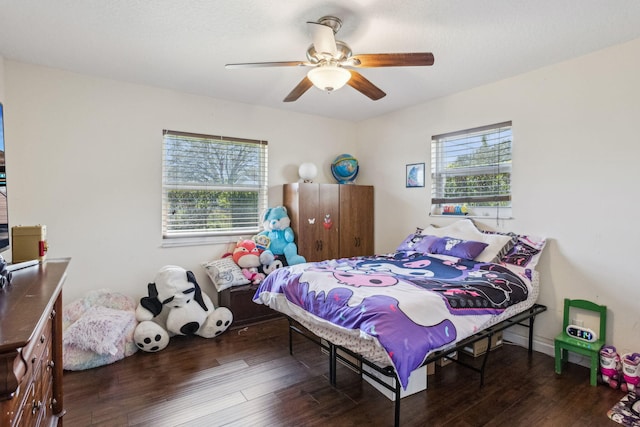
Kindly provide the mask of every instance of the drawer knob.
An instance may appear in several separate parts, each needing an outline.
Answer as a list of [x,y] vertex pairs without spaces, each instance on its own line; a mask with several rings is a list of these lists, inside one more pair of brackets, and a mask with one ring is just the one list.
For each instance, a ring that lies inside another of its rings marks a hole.
[[40,401],[34,401],[32,405],[32,414],[36,414],[41,408],[42,406],[42,402]]

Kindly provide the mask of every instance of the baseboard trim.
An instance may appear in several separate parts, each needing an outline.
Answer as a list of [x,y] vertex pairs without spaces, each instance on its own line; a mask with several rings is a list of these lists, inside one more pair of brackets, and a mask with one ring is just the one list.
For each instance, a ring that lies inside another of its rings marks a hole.
[[[504,341],[526,348],[528,347],[528,336],[524,336],[505,329],[503,336]],[[539,340],[534,337],[533,342],[533,350],[550,356],[555,358],[555,352],[553,343],[544,342]],[[570,352],[568,353],[568,362],[589,368],[590,368],[590,360],[583,356]]]

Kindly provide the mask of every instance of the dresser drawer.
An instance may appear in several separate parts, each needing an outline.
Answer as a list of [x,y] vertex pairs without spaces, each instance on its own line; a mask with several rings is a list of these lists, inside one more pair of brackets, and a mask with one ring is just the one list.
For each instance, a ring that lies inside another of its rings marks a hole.
[[36,414],[33,409],[32,404],[34,400],[35,396],[35,386],[33,382],[28,384],[28,386],[24,394],[24,400],[22,405],[17,408],[17,413],[14,422],[10,425],[15,426],[31,426],[36,425]]
[[21,423],[22,417],[22,413],[30,396],[33,392],[33,383],[29,381],[25,381],[20,385],[12,398],[4,402],[3,410],[6,411],[6,418],[8,421],[8,425],[12,426],[25,425],[29,424]]
[[53,316],[51,312],[46,318],[46,321],[41,330],[34,334],[34,339],[26,346],[21,351],[22,357],[27,363],[28,369],[27,376],[33,376],[35,366],[43,357],[46,353],[51,354],[51,339],[53,323]]
[[38,425],[40,419],[50,411],[49,397],[51,393],[52,383],[52,376],[51,369],[53,365],[52,356],[52,316],[47,316],[44,324],[39,332],[34,335],[34,339],[26,346],[20,349],[21,356],[17,357],[14,363],[14,371],[21,376],[22,380],[13,398],[5,403],[5,409],[11,426],[25,426]]

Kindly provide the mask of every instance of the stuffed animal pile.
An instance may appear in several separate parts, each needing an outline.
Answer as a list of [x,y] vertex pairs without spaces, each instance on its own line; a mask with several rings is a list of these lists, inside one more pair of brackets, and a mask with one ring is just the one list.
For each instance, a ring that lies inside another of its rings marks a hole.
[[176,335],[196,335],[206,338],[211,338],[219,335],[227,329],[233,320],[233,316],[230,310],[225,307],[215,308],[210,298],[201,289],[197,282],[193,273],[177,266],[169,265],[160,269],[155,278],[154,282],[148,284],[148,296],[141,298],[135,313],[136,319],[139,323],[134,332],[134,341],[141,350],[148,352],[157,352],[165,348],[169,343],[170,337]]
[[253,284],[259,284],[266,276],[269,272],[265,272],[264,268],[266,264],[270,264],[273,260],[273,255],[268,251],[260,250],[254,240],[240,240],[231,255],[234,262],[240,267],[245,278]]
[[244,277],[252,284],[259,284],[270,272],[287,265],[292,265],[306,262],[305,258],[297,253],[297,247],[294,241],[294,233],[290,225],[290,219],[284,206],[279,206],[267,209],[263,214],[262,219],[264,231],[250,239],[240,240],[230,253],[225,254],[223,258],[228,256],[232,257],[233,261],[241,270]]

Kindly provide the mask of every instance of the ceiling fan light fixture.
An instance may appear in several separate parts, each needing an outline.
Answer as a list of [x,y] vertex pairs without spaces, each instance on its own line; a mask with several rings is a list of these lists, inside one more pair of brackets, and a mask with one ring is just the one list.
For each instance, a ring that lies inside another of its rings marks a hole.
[[333,65],[324,65],[312,69],[308,72],[307,76],[314,86],[324,91],[331,92],[339,89],[345,85],[351,78],[351,73],[347,70],[341,67]]

